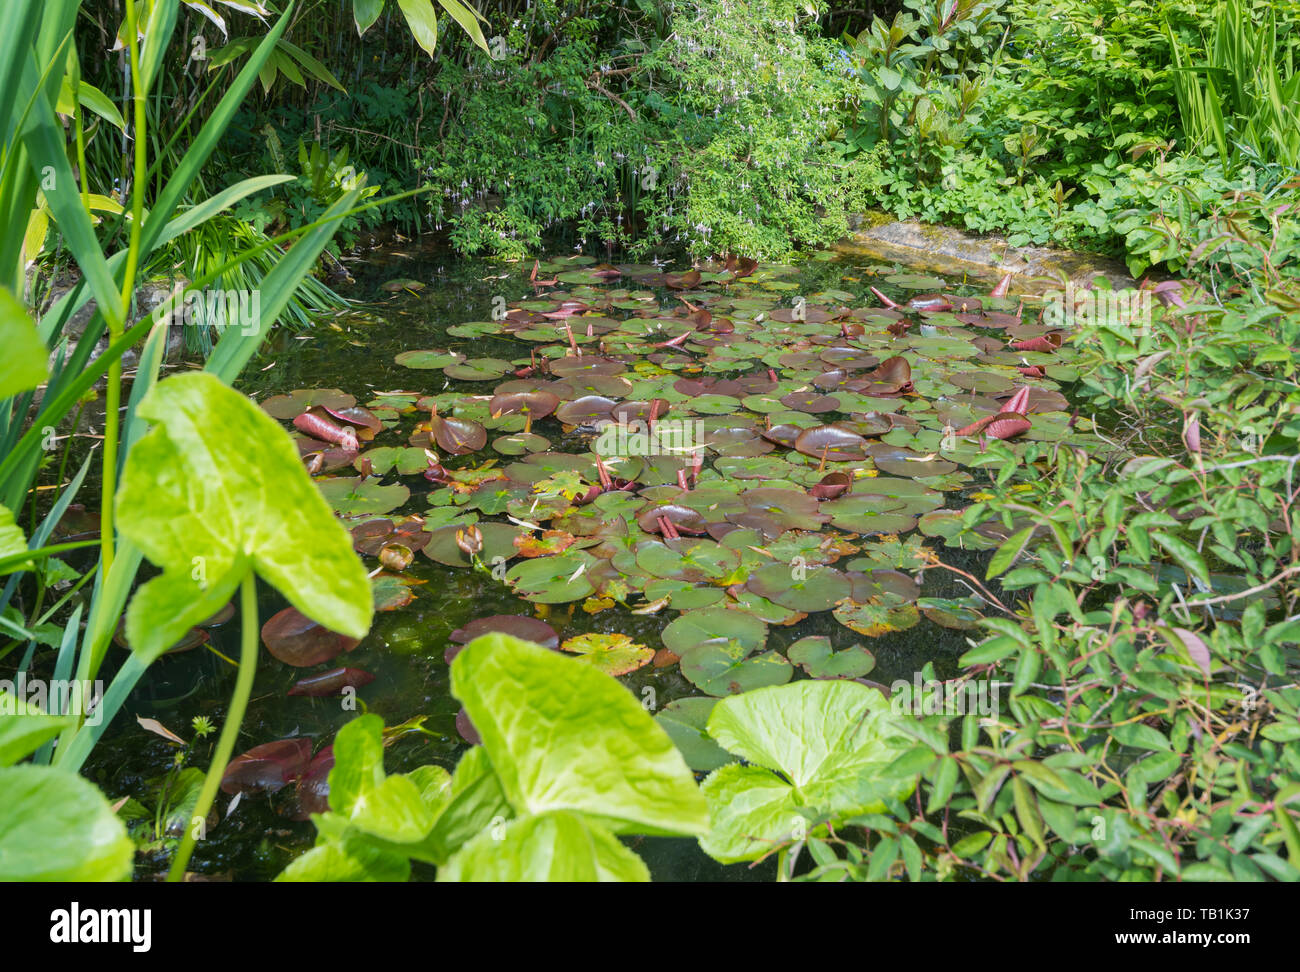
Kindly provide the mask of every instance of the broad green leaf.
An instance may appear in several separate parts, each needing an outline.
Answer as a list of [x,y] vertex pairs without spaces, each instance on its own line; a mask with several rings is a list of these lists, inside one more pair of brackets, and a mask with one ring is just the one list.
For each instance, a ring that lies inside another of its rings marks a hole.
[[437,42],[437,31],[436,14],[430,0],[396,0],[417,43],[432,57],[435,53]]
[[986,579],[992,579],[1005,572],[1015,561],[1028,543],[1036,527],[1027,527],[1010,536],[995,552],[989,563],[986,574]]
[[8,289],[0,287],[0,346],[5,350],[0,365],[0,399],[4,399],[37,386],[47,378],[49,352],[39,335],[36,327],[23,306]]
[[467,752],[457,765],[451,781],[451,797],[439,816],[428,838],[422,845],[429,852],[434,863],[441,865],[467,841],[485,828],[496,818],[508,819],[514,815],[483,747],[477,746]]
[[423,798],[425,784],[436,783],[423,773],[419,777],[399,775],[386,776],[383,767],[382,718],[373,714],[367,714],[351,721],[338,732],[334,744],[335,764],[329,775],[331,809],[344,818],[354,827],[370,835],[396,844],[417,842],[427,835],[434,823],[434,814]]
[[[116,105],[99,89],[84,81],[79,81],[77,89],[76,100],[83,106],[106,120],[120,131],[125,131],[125,123]],[[73,114],[74,108],[70,78],[65,77],[57,108],[60,113],[69,115]]]
[[87,781],[68,771],[30,765],[19,765],[0,769],[0,881],[117,881],[129,879],[135,850],[124,826],[99,790]]
[[364,881],[387,882],[406,882],[410,876],[410,864],[408,859],[400,854],[384,849],[369,841],[359,832],[347,832],[341,839],[325,841],[291,862],[274,880],[278,882],[360,882]]
[[675,745],[626,688],[590,666],[507,635],[492,634],[474,640],[458,654],[451,666],[451,691],[464,705],[511,805],[522,815],[572,809],[618,833],[701,835],[708,831],[708,810],[691,773]]
[[1151,531],[1150,536],[1161,547],[1192,577],[1209,587],[1209,572],[1203,559],[1194,547],[1177,536],[1160,531]]
[[537,882],[650,881],[648,869],[638,856],[621,844],[615,836],[583,815],[566,811],[550,811],[501,824],[499,833],[491,826],[463,846],[438,873],[438,881],[513,882]]
[[474,10],[458,0],[439,0],[440,4],[465,31],[477,46],[487,52],[488,48],[478,22],[480,18]]
[[[28,550],[28,544],[21,528],[16,524],[14,516],[11,510],[0,504],[0,558],[8,558],[22,554]],[[23,569],[30,569],[31,561],[19,561],[7,567],[0,567],[0,575]]]
[[46,741],[55,737],[65,728],[77,724],[77,717],[49,715],[42,710],[11,694],[0,691],[0,767],[10,766],[34,752]]
[[189,629],[223,605],[249,568],[277,589],[303,613],[331,630],[359,639],[368,632],[373,612],[370,582],[346,532],[334,518],[306,472],[288,435],[261,409],[208,373],[194,373],[168,378],[151,389],[139,405],[139,416],[156,424],[128,454],[117,504],[118,529],[165,572],[138,590],[127,611],[127,640],[146,660],[156,657]]
[[900,719],[882,693],[852,681],[805,681],[767,688],[720,700],[708,721],[709,733],[722,747],[754,765],[722,767],[701,786],[709,802],[713,827],[700,846],[723,863],[756,859],[768,853],[774,841],[788,839],[801,808],[842,817],[884,811],[886,797],[904,798],[914,789],[915,779],[883,778],[883,771],[912,745],[900,735]]
[[382,11],[384,4],[384,0],[353,0],[353,13],[359,36],[364,34],[378,18]]
[[159,238],[158,245],[162,245],[190,230],[233,205],[247,196],[279,184],[297,181],[292,175],[276,174],[249,178],[230,186],[206,200],[183,211],[168,223]]

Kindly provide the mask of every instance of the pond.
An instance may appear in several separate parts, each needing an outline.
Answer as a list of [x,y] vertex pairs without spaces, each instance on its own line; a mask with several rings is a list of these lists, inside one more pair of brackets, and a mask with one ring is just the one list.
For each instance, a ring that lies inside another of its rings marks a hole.
[[[1094,449],[1105,446],[1062,396],[1072,378],[1054,335],[1019,298],[989,297],[987,288],[823,253],[799,266],[720,266],[694,276],[664,276],[656,266],[619,263],[607,274],[593,258],[560,256],[530,267],[411,250],[380,253],[353,268],[355,308],[304,331],[275,333],[238,386],[294,431],[291,421],[310,404],[330,405],[298,427],[357,435],[377,474],[366,479],[333,444],[302,450],[362,548],[367,569],[383,571],[387,601],[368,637],[349,653],[309,667],[292,667],[264,651],[237,750],[302,735],[318,750],[361,710],[403,727],[385,754],[391,773],[435,762],[451,769],[466,747],[445,659],[453,631],[497,614],[541,618],[565,642],[584,634],[627,636],[638,651],[593,638],[594,661],[612,670],[651,709],[814,673],[863,677],[884,687],[915,679],[928,662],[938,678],[951,678],[984,603],[960,570],[982,578],[984,552],[944,546],[945,510],[960,510],[988,475],[975,464],[989,440],[1006,437],[1018,449],[1065,439]],[[234,681],[239,632],[234,620],[206,628],[210,649],[178,652],[152,666],[85,769],[112,799],[130,796],[152,809],[177,748],[135,721],[152,718],[188,740],[197,715],[220,726]],[[269,880],[314,842],[314,831],[290,786],[274,794],[244,794],[197,846],[193,871],[234,880]],[[772,866],[722,868],[685,840],[631,839],[657,880],[771,879]],[[342,664],[374,678],[341,698],[288,695],[295,683]],[[763,629],[762,654],[677,660],[721,624],[730,650],[748,637],[739,619]],[[657,426],[698,437],[707,459],[698,470],[651,431]],[[487,525],[479,570],[455,566],[475,526]],[[516,557],[521,522],[549,528],[533,557]],[[164,855],[139,857],[138,878],[166,869]],[[665,628],[683,611],[706,631],[698,634]],[[264,622],[286,605],[264,589],[259,613]],[[601,492],[592,448],[602,453],[613,487]],[[956,570],[924,566],[923,542]],[[438,455],[442,475],[425,477],[427,447]],[[599,443],[609,430],[623,435],[611,450]],[[206,769],[206,743],[191,762]]]

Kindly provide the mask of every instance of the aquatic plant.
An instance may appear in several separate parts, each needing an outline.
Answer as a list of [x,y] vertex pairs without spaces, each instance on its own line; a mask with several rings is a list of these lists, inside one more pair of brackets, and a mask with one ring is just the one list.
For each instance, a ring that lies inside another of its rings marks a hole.
[[452,692],[463,704],[482,742],[463,755],[453,773],[432,764],[399,776],[383,773],[382,719],[369,714],[344,725],[333,742],[334,766],[329,775],[328,812],[312,815],[318,831],[317,845],[285,869],[279,880],[406,880],[413,860],[437,865],[440,881],[533,881],[650,880],[644,862],[617,838],[621,834],[702,835],[708,828],[708,811],[688,768],[670,739],[630,693],[605,673],[503,633],[474,638],[452,660]]

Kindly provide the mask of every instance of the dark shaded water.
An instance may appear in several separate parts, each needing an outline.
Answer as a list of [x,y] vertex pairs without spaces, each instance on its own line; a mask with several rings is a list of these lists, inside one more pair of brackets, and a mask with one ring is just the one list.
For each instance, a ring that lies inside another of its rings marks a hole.
[[[340,292],[366,302],[355,312],[322,321],[313,331],[275,334],[263,355],[252,363],[239,387],[258,399],[299,388],[342,388],[363,404],[379,392],[403,389],[429,395],[455,386],[438,371],[414,371],[394,364],[394,355],[413,348],[448,347],[481,356],[516,358],[528,351],[520,342],[498,339],[466,341],[446,336],[446,326],[490,317],[495,297],[513,301],[532,292],[518,266],[412,253],[388,253],[371,264],[353,266],[357,282]],[[476,617],[500,613],[534,614],[537,608],[483,574],[445,568],[419,557],[407,573],[422,581],[410,606],[377,616],[372,633],[344,662],[375,674],[375,681],[359,691],[359,701],[391,726],[423,715],[422,729],[399,738],[386,752],[387,770],[398,773],[432,761],[452,769],[465,746],[453,724],[459,706],[450,695],[444,654],[450,632]],[[234,680],[234,668],[211,652],[198,650],[163,658],[149,673],[95,752],[85,770],[113,800],[130,794],[152,808],[160,779],[174,759],[175,747],[138,727],[134,716],[151,717],[188,740],[195,715],[221,726]],[[291,788],[269,797],[247,797],[198,845],[193,870],[240,880],[268,880],[314,842],[313,824],[294,820]],[[317,749],[358,712],[344,709],[338,699],[289,698],[285,691],[306,672],[286,666],[262,652],[251,704],[236,751],[297,734],[312,737]],[[932,660],[941,678],[954,673],[956,659],[967,646],[964,633],[923,621],[915,628],[871,640],[878,665],[869,678],[884,683],[908,678]],[[645,839],[633,841],[657,880],[771,880],[773,867],[719,866],[702,854],[692,840]],[[638,617],[616,607],[590,616],[575,604],[552,608],[550,621],[567,637],[586,631],[620,631],[653,648],[660,647],[659,633],[676,612]],[[835,287],[861,295],[874,280],[837,261],[810,261],[797,280],[804,294]],[[623,680],[640,698],[651,689],[658,706],[699,691],[676,670],[646,667]],[[772,627],[767,647],[779,649],[808,634],[827,634],[839,648],[860,640],[823,611],[792,627]],[[949,573],[931,569],[924,578],[925,597],[959,597],[968,593]],[[213,630],[213,647],[231,659],[238,654],[238,620]],[[394,278],[411,278],[426,284],[418,294],[385,292],[379,285]],[[425,480],[404,478],[414,493],[402,512],[423,512]],[[264,590],[260,610],[262,620],[285,605],[278,595]],[[197,749],[189,764],[205,770],[215,734]],[[978,556],[945,550],[945,559],[970,570]],[[140,861],[140,878],[166,868],[162,858]],[[224,815],[228,798],[217,800]],[[948,292],[965,292],[954,282]]]

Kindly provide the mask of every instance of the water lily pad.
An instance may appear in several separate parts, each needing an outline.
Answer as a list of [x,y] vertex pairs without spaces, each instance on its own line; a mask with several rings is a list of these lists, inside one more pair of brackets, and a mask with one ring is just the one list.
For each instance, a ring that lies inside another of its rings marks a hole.
[[443,368],[444,374],[450,379],[463,381],[486,381],[499,379],[512,369],[510,362],[493,358],[471,358],[458,363],[448,365]]
[[514,456],[545,451],[551,447],[550,441],[546,438],[535,433],[521,433],[499,437],[493,441],[492,446],[496,451],[504,455]]
[[399,475],[413,475],[421,473],[429,466],[429,460],[424,450],[416,447],[402,447],[384,446],[370,449],[362,453],[362,457],[369,460],[371,469],[375,475],[382,475],[395,469]]
[[405,485],[399,484],[382,485],[379,480],[360,477],[338,477],[317,481],[317,486],[335,511],[344,515],[373,514],[386,513],[402,505],[409,499],[410,491]]
[[449,566],[466,567],[472,565],[461,544],[464,532],[472,528],[478,531],[483,543],[476,556],[483,564],[491,565],[501,557],[501,563],[516,556],[518,552],[513,541],[522,531],[514,525],[491,522],[470,525],[454,524],[440,527],[430,531],[430,541],[422,552],[432,560]]
[[407,578],[387,573],[380,573],[371,578],[375,611],[393,611],[405,606],[414,600],[414,593],[411,588],[414,582]]
[[311,759],[312,741],[304,736],[259,745],[235,757],[227,766],[221,782],[221,790],[228,794],[251,792],[275,792],[305,774]]
[[453,455],[464,455],[473,453],[483,448],[487,440],[486,429],[478,422],[463,418],[442,416],[434,414],[429,421],[430,437],[444,451]]
[[823,636],[808,636],[798,640],[787,649],[788,657],[812,677],[820,679],[845,678],[858,678],[864,676],[874,669],[876,662],[874,655],[860,643],[839,651],[834,651],[830,638]]
[[562,650],[577,654],[581,660],[612,676],[621,676],[644,666],[654,657],[654,650],[643,645],[634,643],[630,637],[619,633],[588,633],[567,639],[561,646]]
[[767,627],[762,621],[746,613],[720,608],[708,608],[687,612],[679,616],[663,630],[662,639],[665,646],[680,656],[692,647],[719,639],[737,642],[747,653],[761,648],[766,641]]
[[908,602],[901,595],[885,592],[860,603],[852,600],[842,601],[834,610],[835,619],[853,631],[868,637],[877,637],[889,633],[908,629],[919,623],[920,617],[916,605]]
[[793,668],[788,660],[777,651],[768,651],[755,655],[736,640],[717,637],[688,649],[681,654],[680,667],[682,674],[702,691],[715,696],[735,695],[766,686],[785,684],[792,677]]
[[287,607],[270,618],[262,625],[261,636],[264,645],[275,658],[295,667],[310,667],[330,660],[343,652],[352,651],[360,641],[329,630],[292,607]]
[[553,650],[559,647],[559,638],[554,628],[540,619],[525,615],[507,615],[503,614],[477,618],[455,630],[448,636],[453,645],[444,653],[448,665],[464,645],[483,635],[494,633],[507,634]]
[[261,403],[261,407],[269,414],[278,419],[291,420],[314,407],[327,405],[333,408],[346,408],[356,405],[356,399],[350,394],[338,389],[298,389],[287,394],[270,397]]
[[552,604],[580,600],[592,594],[596,589],[588,573],[596,559],[584,551],[571,549],[559,555],[526,560],[512,567],[506,574],[506,580],[520,596],[536,603]]
[[798,452],[820,459],[824,458],[830,461],[860,461],[866,458],[866,440],[860,435],[846,428],[834,425],[827,425],[803,430],[796,439],[794,445]]
[[426,370],[442,369],[452,365],[460,364],[466,360],[466,356],[458,352],[441,350],[410,350],[397,354],[394,359],[397,364],[411,369]]
[[748,589],[784,607],[805,612],[829,610],[838,602],[849,596],[851,588],[849,580],[840,572],[830,567],[799,564],[773,563],[758,570],[751,574],[746,585]]

